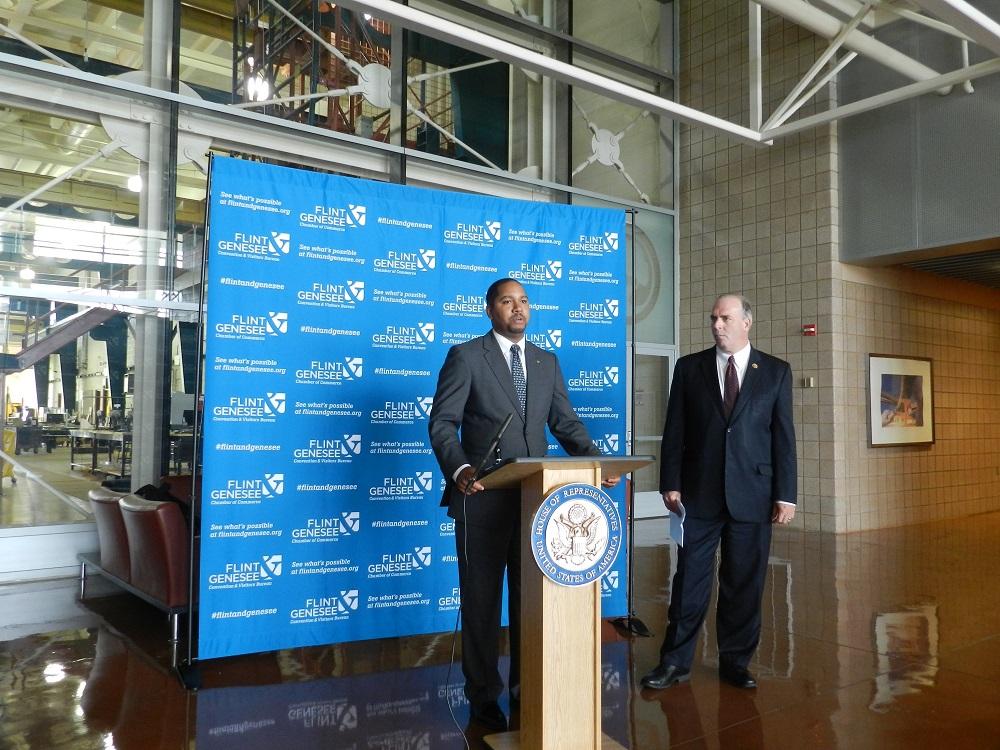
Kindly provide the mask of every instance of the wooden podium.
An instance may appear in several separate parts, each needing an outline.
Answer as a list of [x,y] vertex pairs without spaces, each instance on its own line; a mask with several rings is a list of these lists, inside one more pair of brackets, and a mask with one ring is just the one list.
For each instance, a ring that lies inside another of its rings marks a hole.
[[576,587],[558,585],[545,576],[536,564],[531,545],[531,525],[535,512],[548,494],[564,484],[579,483],[600,486],[602,475],[625,475],[654,461],[653,456],[517,458],[479,480],[488,489],[521,487],[522,551],[522,601],[520,730],[485,736],[485,742],[496,750],[623,750],[621,745],[601,732],[601,609],[600,582]]

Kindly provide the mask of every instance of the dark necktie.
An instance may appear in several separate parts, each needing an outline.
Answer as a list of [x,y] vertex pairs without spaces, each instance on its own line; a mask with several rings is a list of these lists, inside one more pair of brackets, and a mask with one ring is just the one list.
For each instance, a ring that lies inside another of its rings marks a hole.
[[521,360],[519,346],[513,345],[510,350],[511,362],[511,371],[515,389],[520,405],[522,416],[525,412],[526,402],[526,379]]
[[730,355],[725,373],[724,386],[724,413],[727,420],[729,419],[737,400],[739,393],[739,381],[734,357]]

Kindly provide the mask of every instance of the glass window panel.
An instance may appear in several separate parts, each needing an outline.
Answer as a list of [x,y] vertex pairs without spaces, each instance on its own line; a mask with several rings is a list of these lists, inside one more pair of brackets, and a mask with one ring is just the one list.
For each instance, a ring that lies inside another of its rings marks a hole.
[[[236,4],[235,39],[210,41],[209,47],[219,60],[228,48],[233,54],[224,64],[231,74],[226,84],[230,100],[237,106],[281,119],[389,143],[392,129],[392,27],[384,21],[334,3],[305,3],[284,12],[265,0],[252,0]],[[193,62],[195,58],[190,49],[186,57]]]
[[666,72],[673,70],[673,25],[674,3],[657,0],[634,0],[628,3],[612,3],[605,0],[572,0],[573,35],[598,47],[632,59],[647,66]]
[[[674,227],[675,217],[671,214],[649,210],[637,209],[628,215],[627,235],[629,288],[628,326],[636,341],[646,344],[671,345],[675,343],[674,246]],[[573,196],[573,204],[618,208],[622,207],[611,202],[583,196]]]
[[59,59],[77,69],[101,75],[113,75],[143,67],[143,2],[100,2],[96,0],[61,0],[57,2],[0,3],[0,21],[14,30],[22,38],[0,37],[0,50],[33,59]]
[[667,356],[643,354],[637,354],[635,358],[635,371],[633,381],[633,406],[635,418],[635,430],[634,453],[638,455],[655,455],[658,461],[636,473],[636,492],[659,491],[659,460],[663,427],[665,421],[671,361]]
[[408,76],[405,99],[407,108],[405,146],[416,150],[502,170],[510,169],[510,134],[514,107],[522,116],[519,129],[526,130],[534,126],[527,119],[529,88],[524,73],[494,59],[418,34],[409,34]]
[[636,338],[639,342],[667,345],[675,344],[675,253],[674,216],[657,212],[638,210],[634,216],[631,249],[635,271],[633,288],[635,293],[634,305],[635,311]]
[[[150,436],[132,432],[135,411],[136,369],[135,327],[143,315],[33,297],[0,295],[0,347],[3,357],[0,389],[5,395],[5,417],[2,425],[6,468],[2,473],[4,502],[0,504],[0,527],[48,525],[91,521],[87,495],[106,481],[128,490],[133,458]],[[161,319],[170,332],[171,377],[168,395],[154,404],[169,415],[169,460],[164,473],[190,472],[192,434],[187,417],[193,414],[197,349],[193,313],[182,313],[173,320]]]
[[571,127],[572,131],[571,164],[573,186],[631,201],[651,204],[670,208],[673,204],[673,183],[672,122],[592,92],[577,88],[572,93]]

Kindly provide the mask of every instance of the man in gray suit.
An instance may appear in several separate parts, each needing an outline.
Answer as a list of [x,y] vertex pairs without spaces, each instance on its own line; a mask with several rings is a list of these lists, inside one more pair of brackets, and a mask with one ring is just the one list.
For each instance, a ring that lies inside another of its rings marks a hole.
[[[507,719],[497,702],[504,685],[498,669],[503,578],[506,569],[508,587],[511,661],[509,682],[512,703],[519,699],[521,537],[519,491],[485,489],[476,476],[476,468],[484,459],[544,456],[547,451],[546,426],[570,455],[601,455],[573,410],[556,356],[526,341],[524,335],[530,316],[530,304],[524,288],[517,282],[503,277],[492,284],[486,294],[486,313],[492,324],[491,332],[451,348],[441,369],[429,422],[431,444],[447,483],[442,503],[454,520],[462,605],[462,663],[473,720],[492,730],[507,729]],[[514,415],[500,442],[496,457],[486,457],[492,439],[508,415]],[[614,486],[618,477],[604,479],[604,486]]]
[[759,642],[761,626],[761,599],[767,571],[772,524],[787,524],[794,518],[796,495],[796,450],[792,411],[792,376],[789,364],[749,346],[752,311],[745,297],[725,294],[717,299],[710,317],[715,347],[680,358],[674,370],[661,449],[660,489],[666,508],[674,513],[686,509],[684,546],[679,548],[668,614],[669,623],[661,649],[659,664],[641,680],[643,686],[659,690],[688,680],[700,628],[706,615],[716,570],[716,550],[721,546],[721,560],[718,569],[719,588],[716,623],[720,679],[739,688],[756,688],[756,680],[747,668]]

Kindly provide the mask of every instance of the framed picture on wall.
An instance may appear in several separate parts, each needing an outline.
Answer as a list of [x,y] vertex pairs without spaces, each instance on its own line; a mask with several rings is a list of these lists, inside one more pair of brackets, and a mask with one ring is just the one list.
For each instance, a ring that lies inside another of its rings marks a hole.
[[932,361],[927,358],[902,357],[880,354],[869,354],[869,382],[868,393],[870,446],[875,447],[910,445],[928,445],[934,442],[932,375]]

